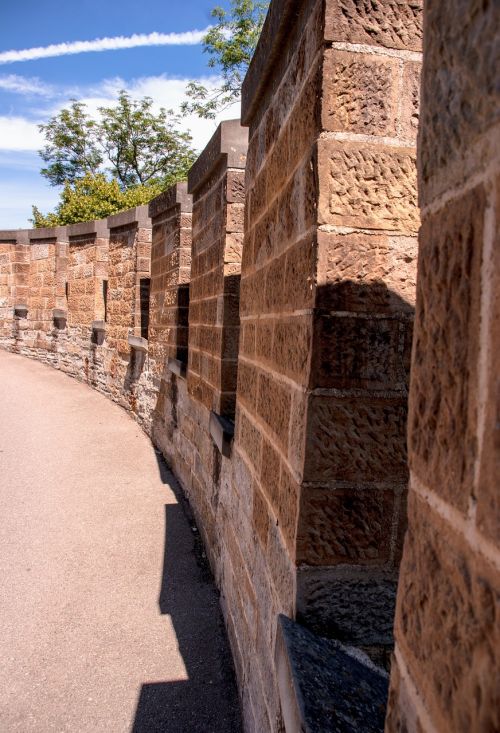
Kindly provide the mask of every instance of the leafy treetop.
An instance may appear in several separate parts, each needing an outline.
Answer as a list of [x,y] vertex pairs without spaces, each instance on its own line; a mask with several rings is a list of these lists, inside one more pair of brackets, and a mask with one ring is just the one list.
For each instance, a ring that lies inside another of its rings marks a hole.
[[182,105],[183,113],[194,113],[203,118],[214,118],[217,113],[225,109],[240,97],[242,83],[258,41],[270,2],[258,0],[231,0],[229,11],[217,6],[210,14],[216,21],[203,40],[204,52],[209,54],[208,67],[219,69],[223,82],[218,88],[211,90],[201,83],[190,81],[186,91],[189,100]]

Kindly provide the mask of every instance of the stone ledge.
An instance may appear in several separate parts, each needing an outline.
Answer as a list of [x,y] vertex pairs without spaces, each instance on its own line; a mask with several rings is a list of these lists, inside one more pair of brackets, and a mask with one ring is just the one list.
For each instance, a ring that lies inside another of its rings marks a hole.
[[95,220],[69,225],[67,228],[69,238],[93,234],[99,238],[109,238],[109,231],[107,219],[102,219],[100,220]]
[[20,245],[25,245],[29,244],[29,238],[30,230],[24,229],[15,229],[11,230],[0,230],[0,242],[11,242]]
[[388,676],[374,665],[363,653],[334,641],[321,638],[281,614],[278,618],[275,659],[280,697],[286,733],[383,733],[388,690]]
[[188,173],[188,192],[192,194],[199,189],[221,160],[226,159],[228,168],[245,169],[248,144],[248,130],[242,126],[239,119],[222,121],[213,136]]
[[175,184],[159,195],[150,202],[148,208],[149,217],[152,219],[167,211],[177,205],[179,206],[182,213],[192,213],[192,196],[188,193],[187,186],[187,182],[181,182]]
[[304,3],[297,0],[274,0],[270,4],[264,25],[255,51],[242,85],[241,106],[241,112],[242,124],[249,125],[257,105],[268,82],[268,78],[275,69],[276,60],[280,57],[286,44],[286,36],[291,24],[290,19],[293,13],[298,16]]
[[143,352],[148,352],[148,340],[138,336],[128,335],[128,342],[132,349],[136,351]]
[[68,227],[64,226],[58,226],[56,227],[45,227],[28,230],[28,234],[30,242],[39,240],[54,239],[58,242],[68,242]]
[[169,371],[178,376],[185,379],[187,372],[187,365],[183,362],[178,359],[173,358],[169,356],[167,364]]
[[232,442],[234,437],[234,423],[228,419],[212,411],[211,410],[209,424],[209,430],[213,441],[222,455],[228,458],[231,457]]
[[135,224],[140,228],[151,228],[152,226],[148,211],[148,205],[143,205],[109,216],[107,219],[107,225],[109,229],[113,229],[121,227],[128,226]]

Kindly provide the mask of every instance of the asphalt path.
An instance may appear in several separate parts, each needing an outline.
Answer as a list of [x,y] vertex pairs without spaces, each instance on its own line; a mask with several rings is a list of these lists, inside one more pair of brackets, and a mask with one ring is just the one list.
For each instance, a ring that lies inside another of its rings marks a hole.
[[0,351],[0,732],[149,733],[227,733],[241,730],[232,667],[216,592],[193,524],[171,476],[141,429],[123,410],[88,387],[46,365]]

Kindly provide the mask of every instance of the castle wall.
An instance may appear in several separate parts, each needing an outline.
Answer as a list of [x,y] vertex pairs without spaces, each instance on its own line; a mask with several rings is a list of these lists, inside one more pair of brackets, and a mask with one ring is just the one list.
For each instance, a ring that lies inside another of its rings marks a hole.
[[500,131],[494,78],[498,73],[498,50],[494,47],[500,19],[497,3],[462,2],[459,14],[452,2],[426,0],[425,11],[421,124],[418,161],[422,224],[419,241],[418,281],[409,411],[409,446],[410,486],[407,531],[398,592],[395,659],[392,669],[387,731],[491,731],[500,729],[499,651],[500,647],[500,509],[498,485],[500,473],[500,387],[498,361],[500,350]]
[[[189,499],[218,585],[239,684],[246,732],[294,731],[298,680],[292,676],[278,616],[283,613],[317,636],[352,646],[364,670],[390,668],[397,581],[399,586],[387,730],[494,730],[499,727],[494,651],[498,646],[498,368],[498,180],[498,123],[494,115],[493,4],[466,0],[463,17],[436,0],[425,0],[423,111],[420,135],[419,176],[422,228],[417,203],[416,145],[422,30],[422,2],[366,3],[350,0],[274,0],[243,88],[242,119],[222,123],[190,172],[188,184],[176,184],[149,204],[106,219],[52,230],[0,233],[0,346],[49,362],[92,386],[131,412],[162,452]],[[356,706],[360,690],[355,684],[341,693]],[[384,701],[384,671],[376,674]],[[409,525],[404,550],[409,482]],[[409,427],[409,473],[405,439]],[[414,312],[417,330],[411,350]]]

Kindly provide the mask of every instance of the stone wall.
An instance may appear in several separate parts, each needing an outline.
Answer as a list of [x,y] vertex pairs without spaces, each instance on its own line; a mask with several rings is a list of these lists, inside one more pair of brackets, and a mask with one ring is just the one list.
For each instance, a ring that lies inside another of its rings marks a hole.
[[[242,120],[222,123],[190,172],[188,184],[177,184],[149,204],[103,220],[50,230],[0,232],[0,346],[47,362],[95,387],[131,412],[162,452],[189,499],[218,585],[238,679],[246,731],[260,733],[308,729],[310,713],[343,731],[346,719],[331,716],[347,704],[350,730],[380,731],[387,692],[396,589],[407,519],[407,405],[410,368],[410,518],[401,573],[387,730],[494,730],[499,727],[493,659],[498,643],[498,504],[495,481],[498,471],[498,270],[498,126],[493,113],[493,4],[466,0],[463,18],[436,0],[426,0],[424,98],[419,157],[423,223],[420,236],[416,339],[411,353],[416,286],[418,217],[415,160],[422,23],[420,1],[367,3],[350,0],[274,0],[243,88]],[[313,661],[312,683],[305,684],[308,650]]]
[[[406,466],[406,409],[416,272],[416,238],[418,223],[415,159],[418,78],[420,38],[420,7],[388,4],[375,18],[372,37],[358,39],[362,8],[353,5],[349,24],[341,28],[338,3],[305,3],[274,2],[243,88],[243,122],[250,125],[245,237],[241,289],[242,343],[240,353],[236,450],[251,473],[254,529],[259,539],[255,550],[266,573],[252,575],[261,585],[257,598],[274,598],[273,618],[279,611],[296,617],[318,632],[364,649],[379,663],[387,665],[392,642],[395,591],[405,522]],[[262,694],[269,694],[276,626],[259,607],[262,659],[268,667]],[[410,25],[411,32],[401,35],[401,25]]]
[[401,569],[396,620],[396,647],[386,730],[391,731],[492,731],[500,729],[500,508],[499,496],[500,458],[500,136],[498,87],[498,33],[500,14],[498,3],[465,1],[457,14],[455,4],[441,0],[426,0],[425,9],[422,117],[419,152],[419,176],[422,225],[420,232],[416,317],[409,410],[409,456],[410,468],[409,523]]

